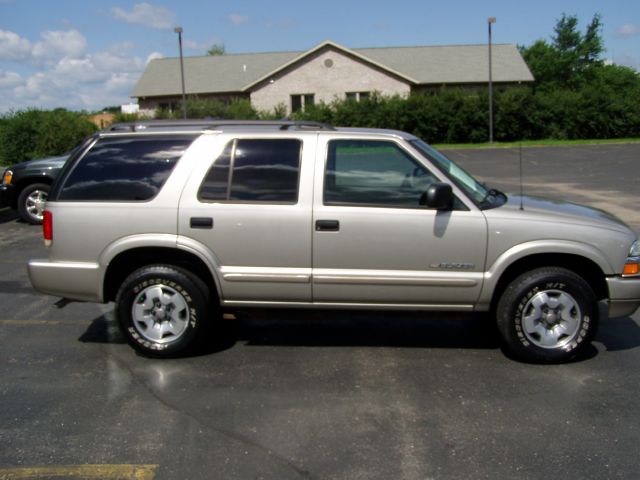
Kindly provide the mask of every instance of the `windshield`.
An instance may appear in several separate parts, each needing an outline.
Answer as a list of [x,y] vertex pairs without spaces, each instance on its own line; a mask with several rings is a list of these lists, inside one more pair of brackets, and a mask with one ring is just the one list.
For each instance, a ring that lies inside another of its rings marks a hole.
[[478,206],[486,200],[490,193],[489,189],[480,183],[471,175],[440,152],[420,139],[410,140],[411,145],[422,153],[442,170],[452,181],[455,185],[466,193]]

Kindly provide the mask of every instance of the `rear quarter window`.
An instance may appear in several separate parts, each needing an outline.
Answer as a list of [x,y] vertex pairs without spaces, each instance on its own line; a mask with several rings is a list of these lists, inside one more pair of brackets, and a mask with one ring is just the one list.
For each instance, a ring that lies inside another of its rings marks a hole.
[[103,137],[81,158],[77,162],[61,185],[57,199],[63,201],[148,201],[156,196],[166,181],[178,160],[193,141],[195,136],[125,137]]

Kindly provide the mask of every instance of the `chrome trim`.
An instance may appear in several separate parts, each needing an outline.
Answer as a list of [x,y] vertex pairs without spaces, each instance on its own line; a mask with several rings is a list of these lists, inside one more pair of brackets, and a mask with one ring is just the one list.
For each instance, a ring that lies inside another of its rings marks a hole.
[[225,307],[263,307],[267,308],[271,307],[282,308],[325,308],[329,309],[333,308],[338,309],[354,309],[399,310],[414,310],[437,311],[457,311],[470,312],[474,310],[473,305],[465,304],[409,304],[405,303],[401,304],[389,303],[390,304],[376,303],[356,303],[334,302],[287,302],[265,301],[248,301],[226,300],[221,303]]
[[230,282],[272,282],[279,283],[277,282],[286,283],[310,283],[310,275],[306,275],[302,274],[298,275],[278,274],[253,274],[231,273],[223,274],[223,279]]
[[229,282],[255,282],[278,283],[311,283],[311,269],[305,268],[252,267],[231,267],[227,266],[220,269],[222,279]]
[[422,286],[451,287],[473,287],[478,285],[478,281],[471,279],[434,277],[429,278],[419,277],[375,276],[364,276],[314,275],[313,279],[314,283],[321,284],[374,285]]

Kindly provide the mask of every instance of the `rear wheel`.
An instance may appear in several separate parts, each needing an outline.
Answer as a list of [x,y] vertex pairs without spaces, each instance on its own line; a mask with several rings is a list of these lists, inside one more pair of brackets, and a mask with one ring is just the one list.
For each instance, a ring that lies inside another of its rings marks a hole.
[[154,265],[138,269],[125,279],[116,296],[116,316],[130,344],[138,351],[148,356],[157,357],[174,357],[189,353],[204,339],[210,310],[207,287],[200,279],[188,271],[174,266]]
[[507,349],[521,359],[538,362],[558,362],[570,360],[589,345],[595,334],[598,322],[598,309],[597,300],[589,284],[574,272],[562,268],[552,267],[544,267],[524,273],[511,282],[500,299],[496,309],[497,325]]
[[25,221],[32,224],[41,224],[43,219],[44,206],[49,194],[50,186],[46,184],[36,183],[27,186],[22,190],[18,197],[17,207],[21,218]]

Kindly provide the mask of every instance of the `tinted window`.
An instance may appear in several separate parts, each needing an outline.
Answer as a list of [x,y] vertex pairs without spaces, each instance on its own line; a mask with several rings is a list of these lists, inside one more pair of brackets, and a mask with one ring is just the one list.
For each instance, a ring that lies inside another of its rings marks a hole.
[[228,196],[229,176],[231,158],[234,142],[230,142],[226,147],[221,156],[215,162],[207,174],[204,181],[201,186],[198,195],[199,200],[226,200]]
[[231,142],[209,170],[198,193],[198,199],[206,201],[234,201],[280,203],[296,203],[298,194],[298,182],[300,163],[301,141],[292,139],[244,139]]
[[430,172],[394,143],[381,141],[337,140],[329,143],[327,163],[324,186],[324,203],[331,205],[356,205],[390,207],[419,208],[420,197],[436,179]]
[[59,200],[102,201],[144,201],[153,198],[161,189],[176,163],[193,140],[193,137],[178,136],[180,137],[143,137],[127,138],[117,137],[100,139],[78,163],[73,169],[64,183],[59,196]]

